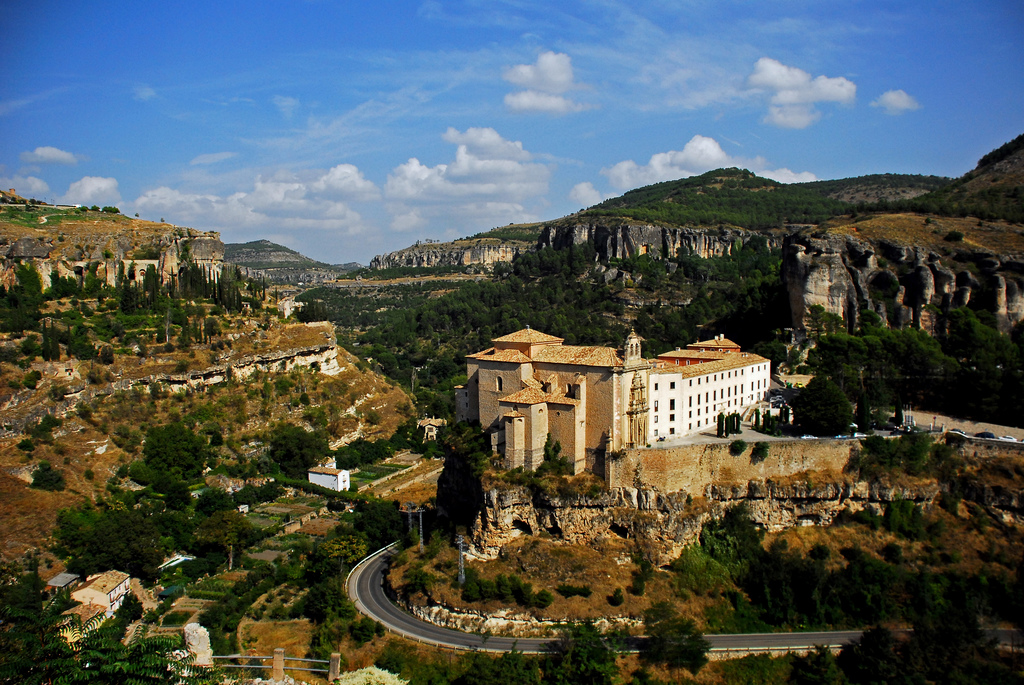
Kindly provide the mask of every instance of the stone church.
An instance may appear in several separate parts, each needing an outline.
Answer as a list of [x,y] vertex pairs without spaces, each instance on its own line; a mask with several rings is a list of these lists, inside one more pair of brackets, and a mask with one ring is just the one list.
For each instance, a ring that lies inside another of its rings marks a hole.
[[527,328],[492,340],[493,347],[467,356],[467,385],[456,388],[456,420],[478,421],[491,435],[493,449],[504,456],[506,468],[536,469],[542,463],[548,434],[561,445],[561,455],[572,464],[574,474],[587,470],[602,474],[605,453],[648,446],[660,439],[673,439],[707,429],[716,413],[738,411],[767,397],[770,369],[768,359],[740,351],[739,346],[723,338],[700,342],[649,361],[642,356],[641,338],[632,331],[621,348],[564,345],[562,339]]

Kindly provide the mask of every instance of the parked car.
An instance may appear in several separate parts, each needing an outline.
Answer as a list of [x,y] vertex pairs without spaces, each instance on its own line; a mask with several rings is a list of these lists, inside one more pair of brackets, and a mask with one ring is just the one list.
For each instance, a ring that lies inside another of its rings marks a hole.
[[1013,442],[1017,442],[1017,439],[1011,436],[1005,435],[997,438],[998,440],[1003,441]]
[[976,433],[974,437],[986,439],[996,439],[995,434],[989,431],[984,431],[982,432]]
[[962,430],[958,429],[952,429],[947,432],[963,437],[968,437],[966,433]]
[[817,439],[817,437],[812,435],[806,434],[808,435],[804,435],[800,436],[800,439],[809,440]]

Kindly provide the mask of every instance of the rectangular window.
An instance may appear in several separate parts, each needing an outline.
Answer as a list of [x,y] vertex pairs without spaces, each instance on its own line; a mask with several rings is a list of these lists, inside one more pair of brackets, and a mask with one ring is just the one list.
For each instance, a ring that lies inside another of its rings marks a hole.
[[689,425],[688,423],[688,430],[692,430],[693,428],[693,426],[691,422]]
[[692,407],[693,405],[693,396],[690,396],[689,399],[689,406]]
[[674,382],[670,382],[670,389],[675,389],[676,387],[676,383]]
[[692,409],[689,413],[688,418],[692,418],[693,414]]
[[692,388],[692,379],[689,380],[689,384]]
[[672,410],[676,409],[675,408],[675,399],[670,399],[669,409]]
[[660,384],[656,383],[654,385],[654,390],[657,391],[659,387],[659,385]]
[[675,414],[670,414],[669,416],[669,420],[670,422],[674,422],[675,420]]
[[670,427],[670,434],[674,435],[675,433],[675,429],[674,427]]
[[659,421],[659,416],[657,415],[655,415],[654,419],[654,423],[658,423]]
[[658,409],[658,400],[655,400],[654,403],[654,410],[657,411]]
[[717,390],[716,390],[714,391],[713,392],[713,401],[717,401]]
[[656,428],[654,431],[654,436],[657,437],[658,435],[658,431]]

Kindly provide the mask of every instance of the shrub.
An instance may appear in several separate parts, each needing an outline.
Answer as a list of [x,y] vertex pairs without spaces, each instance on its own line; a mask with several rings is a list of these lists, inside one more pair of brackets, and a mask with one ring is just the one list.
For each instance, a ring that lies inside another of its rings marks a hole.
[[63,475],[60,471],[53,469],[49,462],[45,461],[41,461],[36,469],[33,473],[32,487],[52,491],[64,490],[65,486],[65,479]]
[[561,584],[555,590],[564,597],[569,598],[574,596],[589,597],[592,593],[592,589],[588,586],[577,586],[566,584]]
[[951,230],[944,236],[944,240],[950,242],[960,242],[964,240],[964,235],[962,232],[955,230]]
[[624,602],[625,599],[623,590],[620,588],[616,588],[614,592],[608,597],[608,603],[612,606],[621,606]]
[[731,442],[729,449],[730,453],[734,456],[738,456],[746,450],[747,444],[743,439],[738,439]]
[[760,441],[755,443],[751,453],[751,459],[752,463],[759,463],[765,460],[769,453],[769,444],[766,442]]

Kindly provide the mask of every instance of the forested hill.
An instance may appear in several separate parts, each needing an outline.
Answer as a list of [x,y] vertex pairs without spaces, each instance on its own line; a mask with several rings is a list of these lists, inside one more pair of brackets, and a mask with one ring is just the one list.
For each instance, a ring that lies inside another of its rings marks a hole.
[[928,175],[897,174],[885,173],[850,178],[809,182],[796,184],[800,187],[810,189],[830,198],[850,203],[871,202],[914,198],[939,189],[949,184],[953,180],[947,177]]
[[314,260],[294,250],[267,240],[258,240],[245,243],[225,243],[225,261],[242,266],[254,269],[332,269],[340,271],[345,271],[360,268],[359,264],[353,263],[341,265],[332,265]]
[[633,190],[581,212],[579,216],[609,217],[624,217],[657,224],[682,226],[727,224],[754,230],[774,228],[786,223],[818,223],[848,210],[849,205],[808,188],[784,184],[758,176],[746,170],[731,168],[711,171],[701,175],[679,180],[660,183]]

